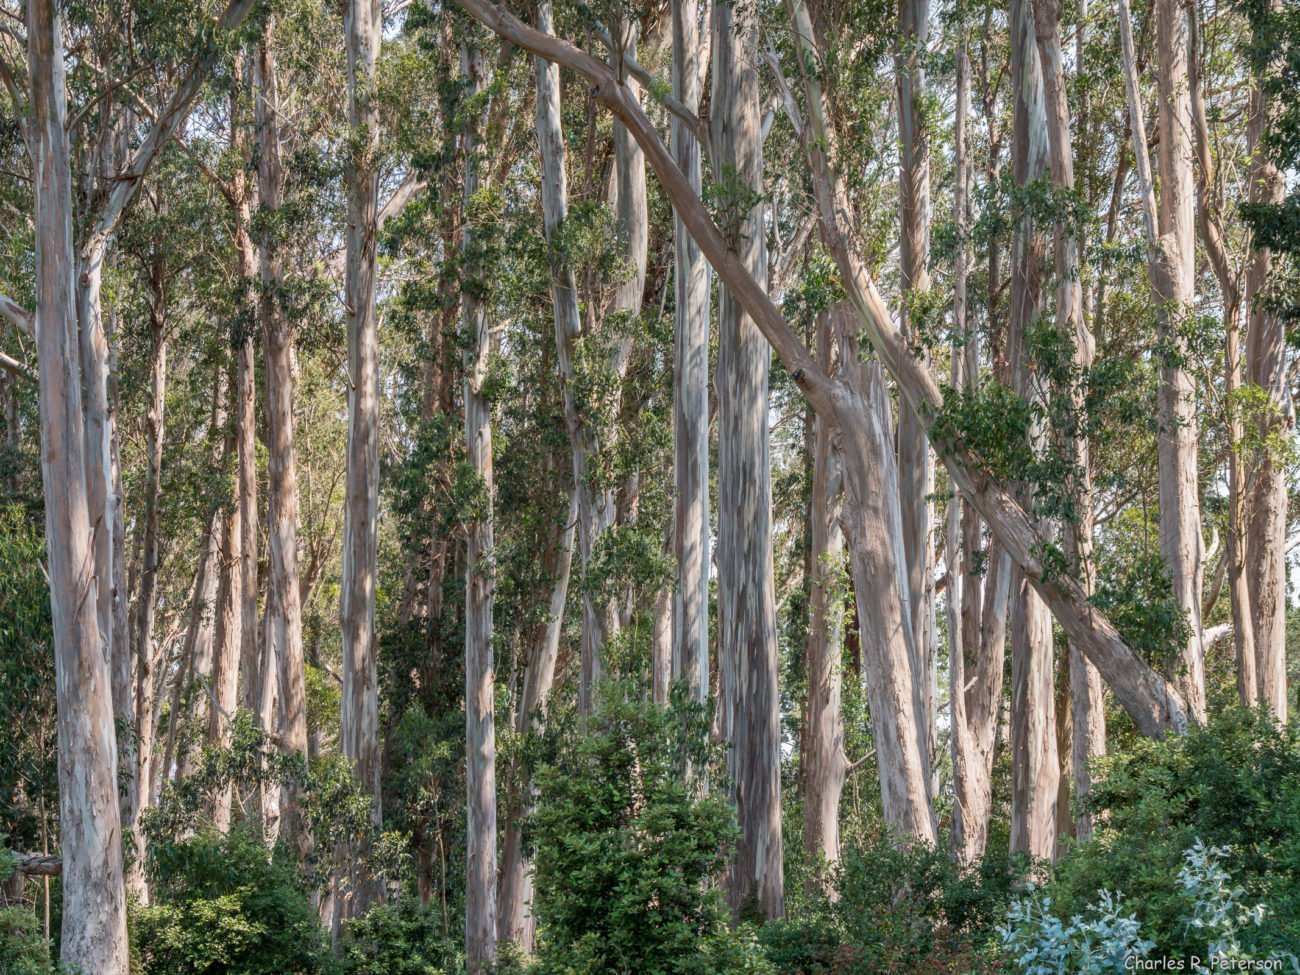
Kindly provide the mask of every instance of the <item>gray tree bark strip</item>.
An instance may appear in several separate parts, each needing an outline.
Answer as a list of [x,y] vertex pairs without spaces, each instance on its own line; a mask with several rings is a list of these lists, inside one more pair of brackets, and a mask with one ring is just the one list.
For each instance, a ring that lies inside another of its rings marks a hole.
[[[845,595],[844,537],[840,522],[843,476],[842,463],[831,422],[818,414],[814,419],[813,478],[809,515],[809,624],[805,654],[808,687],[801,747],[800,766],[803,783],[804,847],[812,862],[833,865],[839,862],[839,805],[848,769],[841,706]],[[819,365],[829,373],[834,370],[833,349],[838,342],[830,317],[835,312],[827,311],[818,315],[816,340]]]
[[[916,309],[930,289],[929,267],[931,218],[929,137],[925,126],[926,74],[924,64],[929,36],[929,0],[900,0],[898,10],[899,31],[896,64],[900,142],[900,284],[903,295],[900,318],[902,339],[926,363]],[[932,769],[936,742],[934,711],[936,692],[933,590],[933,518],[934,470],[923,421],[904,397],[898,412],[899,489],[904,531],[904,544],[916,657],[914,663],[919,695],[917,717],[925,734],[927,763]]]
[[[1062,524],[1065,552],[1088,594],[1095,590],[1095,566],[1093,560],[1093,494],[1091,452],[1083,414],[1085,376],[1094,363],[1095,341],[1085,322],[1080,263],[1081,241],[1068,218],[1058,218],[1054,228],[1054,266],[1056,281],[1056,326],[1072,350],[1072,364],[1076,373],[1070,388],[1053,392],[1066,397],[1077,429],[1056,436],[1066,436],[1074,469],[1068,489],[1073,503],[1075,520]],[[1091,837],[1091,816],[1082,805],[1090,791],[1089,762],[1106,752],[1103,689],[1099,673],[1073,645],[1068,650],[1072,795],[1075,801],[1075,834],[1082,841]],[[1051,180],[1066,194],[1074,191],[1073,151],[1060,32],[1061,0],[1035,0],[1033,12],[1044,87]]]
[[[380,0],[349,0],[344,27],[347,47],[349,152],[345,166],[348,212],[346,235],[345,310],[347,318],[349,375],[347,460],[340,613],[342,644],[341,745],[363,791],[371,797],[371,824],[377,830],[381,827],[381,760],[379,739],[375,620],[377,584],[377,537],[379,494],[379,366],[377,292],[377,256],[380,126],[376,69],[382,35]],[[364,914],[383,894],[366,865],[370,844],[363,840],[341,851],[340,878],[347,882],[335,895],[333,935],[337,944],[343,921]]]
[[[674,589],[672,678],[685,681],[693,698],[703,704],[708,694],[710,522],[709,515],[709,435],[708,380],[710,279],[708,265],[680,215],[674,221],[674,501],[673,552],[678,572]],[[673,57],[672,80],[674,94],[691,114],[698,112],[702,74],[697,0],[672,0]],[[701,147],[688,125],[674,117],[670,133],[675,162],[697,198],[701,192]]]
[[[298,551],[298,496],[294,416],[293,328],[283,309],[284,261],[274,227],[259,246],[260,303],[265,372],[268,468],[268,573],[264,666],[275,667],[276,680],[263,679],[261,713],[269,719],[272,697],[279,702],[277,733],[281,750],[308,758],[308,744]],[[274,17],[267,19],[257,51],[255,73],[259,205],[272,223],[284,200],[278,82],[274,48]],[[297,815],[295,788],[284,788],[279,824],[304,853],[312,844]]]
[[[465,930],[467,964],[471,975],[486,971],[496,959],[497,809],[496,799],[493,641],[494,549],[493,512],[494,487],[490,404],[483,391],[492,343],[477,262],[469,258],[466,267],[462,326],[467,343],[464,354],[464,423],[466,459],[480,485],[477,509],[465,526],[467,542],[466,561],[465,645],[467,790]],[[479,169],[479,120],[471,120],[464,138],[465,173],[464,202],[467,211],[463,235],[463,252],[472,255],[474,230],[469,213],[482,184]],[[483,91],[485,66],[480,51],[469,42],[462,49],[462,69],[468,83],[468,97],[472,100]]]
[[[719,290],[719,352],[715,382],[719,404],[718,484],[718,588],[719,661],[724,735],[729,736],[733,791],[741,833],[730,875],[728,897],[734,914],[756,909],[769,920],[784,914],[780,771],[780,725],[768,418],[770,349],[731,286]],[[766,279],[762,151],[758,69],[759,24],[754,9],[718,3],[713,6],[713,74],[711,138],[723,192],[736,216],[730,242],[740,266],[761,289]]]
[[129,959],[117,773],[117,748],[112,707],[110,669],[97,613],[98,587],[110,581],[98,578],[91,544],[92,512],[88,500],[78,344],[71,170],[61,16],[51,0],[29,0],[27,7],[28,64],[31,89],[36,239],[36,277],[42,471],[46,505],[46,535],[57,684],[61,842],[64,860],[61,959],[66,965],[102,975],[128,975]]
[[[1258,446],[1250,453],[1247,481],[1252,487],[1247,504],[1245,567],[1254,627],[1253,644],[1256,660],[1256,696],[1282,725],[1287,719],[1286,620],[1286,565],[1287,493],[1284,462],[1275,444],[1288,441],[1296,425],[1288,387],[1285,325],[1282,317],[1262,302],[1274,260],[1269,248],[1253,246],[1246,272],[1246,299],[1249,310],[1246,357],[1247,381],[1264,395],[1266,406],[1253,419]],[[1271,119],[1279,110],[1255,79],[1248,107],[1249,197],[1252,203],[1280,204],[1286,196],[1286,179],[1271,159],[1263,140]],[[1269,0],[1268,9],[1273,14],[1282,10],[1279,0]]]

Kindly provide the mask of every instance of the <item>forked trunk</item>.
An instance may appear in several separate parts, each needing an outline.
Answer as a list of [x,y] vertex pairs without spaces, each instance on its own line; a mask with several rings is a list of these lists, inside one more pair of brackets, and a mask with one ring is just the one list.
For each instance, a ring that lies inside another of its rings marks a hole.
[[[279,705],[276,732],[281,751],[308,759],[308,745],[298,557],[298,503],[294,417],[293,330],[281,304],[284,279],[282,244],[273,230],[260,242],[261,317],[266,383],[268,474],[268,567],[265,647],[262,659],[277,672],[274,682],[264,670],[262,711],[264,720],[270,717],[269,699],[273,694]],[[257,51],[256,118],[260,209],[272,217],[283,203],[279,102],[272,19],[268,19]],[[280,826],[304,854],[312,844],[296,813],[296,789],[291,783],[283,791]]]

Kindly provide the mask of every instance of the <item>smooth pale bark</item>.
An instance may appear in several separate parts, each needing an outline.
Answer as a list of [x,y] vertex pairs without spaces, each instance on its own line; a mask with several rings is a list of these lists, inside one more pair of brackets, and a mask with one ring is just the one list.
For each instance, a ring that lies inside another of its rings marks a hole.
[[[475,261],[469,260],[466,269],[467,284],[462,295],[462,325],[464,345],[464,424],[466,460],[478,483],[479,501],[466,525],[465,678],[467,808],[465,922],[467,966],[472,975],[485,971],[496,961],[496,935],[497,827],[493,644],[494,549],[493,514],[494,487],[490,404],[483,391],[491,346],[490,328]],[[481,123],[472,118],[465,132],[463,150],[465,159],[464,202],[467,214],[463,235],[463,252],[472,254],[474,230],[467,215],[481,186],[478,155]],[[481,93],[485,83],[483,58],[476,46],[462,48],[462,67],[471,101]]]
[[[308,749],[298,553],[298,501],[294,418],[293,329],[281,306],[284,272],[281,244],[273,232],[259,242],[260,304],[266,390],[268,514],[268,563],[266,627],[263,660],[277,672],[274,682],[264,671],[262,711],[265,720],[270,714],[269,699],[273,693],[278,703],[277,741],[281,751],[308,759]],[[269,18],[264,27],[256,59],[256,132],[258,147],[258,183],[260,207],[271,219],[282,204],[284,191],[281,152],[278,81],[274,51],[274,18]],[[282,797],[281,826],[303,852],[311,843],[297,818],[295,787],[287,786]]]
[[42,472],[45,498],[47,555],[56,668],[63,894],[61,959],[66,965],[99,975],[128,975],[129,959],[111,677],[97,613],[99,585],[91,542],[92,514],[87,496],[83,409],[79,368],[71,174],[61,16],[52,0],[28,0],[27,29],[35,203],[37,319]]
[[1204,660],[1200,597],[1203,583],[1203,540],[1201,535],[1197,475],[1198,430],[1193,379],[1184,364],[1189,350],[1178,329],[1193,309],[1194,261],[1193,189],[1190,134],[1193,128],[1188,64],[1189,42],[1187,16],[1178,0],[1157,0],[1155,7],[1156,41],[1160,53],[1157,86],[1161,143],[1159,155],[1159,203],[1151,169],[1127,0],[1119,0],[1122,58],[1128,94],[1131,134],[1146,232],[1148,272],[1156,308],[1159,337],[1167,351],[1161,354],[1158,426],[1159,529],[1161,552],[1169,571],[1175,597],[1186,618],[1191,633],[1180,654],[1179,673],[1174,679],[1193,719],[1205,720]]
[[[590,566],[595,542],[595,493],[587,472],[591,435],[577,397],[574,357],[583,328],[574,270],[564,259],[556,237],[567,215],[567,186],[559,68],[539,57],[535,61],[536,86],[535,123],[541,166],[541,194],[544,230],[549,250],[551,289],[558,368],[563,400],[565,422],[570,442],[573,479],[577,508],[577,532],[580,563],[584,576]],[[585,677],[580,677],[580,700],[582,708],[590,708],[590,698],[582,689],[591,687],[592,672],[598,663],[602,620],[591,594],[584,590],[580,659]],[[537,29],[548,32],[552,29],[552,7],[549,0],[537,4]]]
[[[1263,397],[1264,407],[1252,419],[1257,445],[1249,457],[1245,558],[1245,571],[1253,620],[1253,645],[1256,661],[1256,700],[1267,707],[1281,725],[1287,718],[1286,621],[1286,552],[1287,508],[1286,467],[1279,444],[1289,442],[1295,425],[1288,386],[1285,322],[1262,301],[1274,259],[1268,248],[1253,247],[1246,269],[1246,301],[1249,311],[1246,357],[1246,379]],[[1249,198],[1253,204],[1279,205],[1286,197],[1286,179],[1271,159],[1263,140],[1277,109],[1256,78],[1250,94],[1247,123]],[[1268,11],[1275,15],[1283,9],[1279,0],[1269,0]]]
[[[382,20],[379,0],[349,0],[345,22],[348,74],[349,153],[345,169],[348,209],[346,236],[345,306],[348,337],[348,431],[340,615],[342,643],[341,745],[362,789],[371,799],[371,824],[377,830],[381,827],[381,761],[379,737],[375,622],[377,575],[377,534],[379,487],[379,398],[377,276],[378,197],[380,134],[376,65],[381,42]],[[383,895],[367,864],[369,843],[364,839],[340,851],[339,882],[334,901],[333,938],[337,945],[344,920],[362,915]]]
[[135,855],[127,874],[128,892],[148,904],[148,891],[144,873],[145,835],[140,827],[139,816],[148,800],[153,756],[154,727],[151,719],[154,696],[154,678],[157,655],[154,635],[160,550],[159,517],[160,513],[167,370],[167,314],[164,257],[157,253],[150,269],[151,300],[150,331],[151,350],[150,371],[151,400],[145,419],[146,434],[147,482],[142,531],[140,583],[133,615],[132,650],[135,660],[135,710],[133,728],[135,738],[134,775],[127,788],[129,814],[123,818],[123,830],[131,835]]
[[672,636],[673,602],[672,591],[665,586],[656,596],[652,610],[651,660],[652,664],[652,700],[660,706],[668,705],[671,681],[673,640]]
[[[927,360],[914,310],[930,291],[929,259],[931,223],[929,137],[925,127],[926,74],[924,64],[928,41],[929,0],[899,0],[896,64],[900,145],[899,159],[901,336],[923,362]],[[899,487],[904,533],[904,552],[911,603],[911,620],[916,658],[913,666],[922,690],[918,720],[924,725],[927,745],[927,761],[933,768],[936,744],[934,713],[937,692],[935,660],[933,589],[933,520],[934,470],[924,427],[913,406],[904,398],[898,409],[898,437]]]
[[[159,153],[180,129],[223,48],[209,36],[201,45],[195,59],[176,73],[178,83],[164,103],[152,112],[151,126],[133,146],[125,128],[134,113],[128,110],[115,117],[111,98],[103,115],[110,130],[99,137],[89,155],[90,177],[86,180],[85,207],[89,229],[76,251],[76,304],[79,327],[87,487],[96,573],[102,582],[96,595],[101,637],[112,665],[111,674],[117,716],[126,722],[134,719],[134,708],[127,706],[134,692],[127,627],[124,535],[116,418],[116,381],[113,353],[102,302],[104,272],[117,226]],[[215,24],[217,37],[238,28],[254,6],[253,0],[230,0]]]
[[[677,570],[674,592],[672,679],[684,681],[693,699],[703,704],[708,695],[710,521],[709,516],[709,433],[708,378],[710,279],[708,265],[680,216],[674,219],[674,490],[673,552]],[[702,63],[696,0],[671,0],[673,48],[672,77],[673,93],[689,113],[698,113],[701,91]],[[700,144],[689,126],[675,116],[669,128],[674,161],[697,197],[702,189]]]
[[[845,595],[844,591],[844,537],[839,521],[842,490],[842,464],[831,423],[825,416],[814,417],[813,476],[809,515],[808,634],[804,656],[808,687],[801,744],[800,767],[803,789],[804,847],[811,861],[819,867],[839,862],[839,805],[849,765],[844,746],[844,730],[841,703]],[[836,339],[829,311],[819,314],[817,324],[817,355],[820,366],[829,373],[833,371],[832,352]]]
[[[1051,617],[1044,602],[1020,570],[1014,570],[1011,585],[1011,643],[1012,665],[1011,724],[1012,780],[1010,850],[1053,862],[1056,855],[1058,785],[1060,773],[1055,711],[1054,660]],[[1048,127],[1043,76],[1029,0],[1012,0],[1009,17],[1012,35],[1011,70],[1014,99],[1012,156],[1016,183],[1023,187],[1043,178],[1049,165]],[[1011,379],[1018,393],[1029,402],[1042,402],[1041,382],[1034,374],[1027,343],[1028,334],[1043,312],[1041,281],[1044,245],[1043,235],[1027,212],[1014,228],[1011,273],[1011,303],[1007,348]],[[1029,433],[1037,449],[1043,449],[1046,431],[1039,425]],[[1020,486],[1023,506],[1032,511],[1032,485]]]
[[[570,579],[577,518],[577,495],[571,491],[567,515],[547,553],[546,571],[553,580],[546,619],[524,665],[520,703],[515,718],[515,731],[523,736],[541,730],[554,679]],[[521,762],[517,761],[511,776],[512,795],[507,803],[510,814],[506,820],[502,844],[500,883],[498,899],[498,940],[514,942],[527,952],[535,947],[536,925],[531,912],[533,881],[523,843],[523,819],[531,809],[534,793],[531,777],[527,777]]]
[[[607,65],[564,41],[528,27],[502,7],[483,0],[455,0],[468,14],[530,53],[570,68],[592,83],[592,97],[627,124],[662,183],[665,192],[722,282],[726,283],[789,370],[799,388],[817,411],[834,411],[837,422],[862,425],[866,416],[835,382],[821,373],[764,289],[743,266],[676,165],[644,111],[630,100]],[[1080,586],[1072,579],[1046,572],[1039,554],[1046,542],[1014,498],[983,469],[962,444],[930,439],[944,461],[955,486],[985,519],[1004,553],[1025,571],[1069,636],[1078,640],[1142,733],[1157,737],[1186,728],[1185,708],[1176,690],[1126,645],[1112,624],[1089,603]],[[904,350],[874,282],[848,244],[843,227],[846,197],[823,148],[831,144],[818,80],[805,73],[804,86],[809,95],[811,134],[804,147],[813,168],[822,233],[873,347],[903,393],[930,425],[942,409],[942,395],[936,379]],[[796,0],[791,0],[791,16],[800,27],[794,34],[807,57],[801,60],[801,71],[816,60],[807,13]]]
[[[991,776],[1005,652],[1005,627],[1009,574],[1008,559],[991,551],[986,574],[976,571],[981,547],[981,523],[977,512],[957,494],[948,501],[947,530],[950,724],[953,771],[952,849],[961,864],[974,865],[985,853],[992,808]],[[954,278],[953,328],[959,344],[952,349],[951,382],[954,389],[972,390],[979,381],[979,334],[969,320],[967,281],[971,257],[968,243],[970,166],[966,123],[970,102],[970,62],[964,38],[958,52],[955,126],[954,223],[960,235]]]
[[[235,352],[233,415],[234,450],[236,455],[236,507],[240,523],[240,548],[233,554],[240,577],[236,609],[239,629],[240,667],[237,678],[239,706],[258,714],[262,693],[262,668],[257,639],[258,623],[258,534],[256,436],[256,389],[255,328],[241,321],[237,330],[232,329],[231,339]],[[232,210],[240,302],[246,307],[258,308],[259,271],[257,250],[250,234],[254,199],[248,175],[253,168],[252,146],[248,132],[243,100],[252,89],[252,66],[241,51],[234,56],[229,101],[230,148],[239,161],[229,181],[216,184]]]
[[[1226,546],[1217,563],[1214,578],[1202,604],[1203,616],[1211,613],[1226,580],[1229,589],[1239,698],[1245,707],[1255,704],[1257,692],[1255,634],[1246,569],[1247,482],[1240,445],[1243,437],[1242,413],[1236,406],[1243,379],[1240,337],[1242,315],[1239,270],[1229,261],[1220,214],[1222,205],[1214,198],[1213,188],[1217,183],[1201,79],[1202,69],[1198,19],[1194,15],[1189,21],[1189,83],[1196,159],[1197,229],[1220,289],[1225,337],[1223,375],[1227,438],[1228,526]],[[1207,630],[1205,647],[1211,646]]]
[[[1065,397],[1076,429],[1056,434],[1067,439],[1066,448],[1075,468],[1067,488],[1074,508],[1074,520],[1066,520],[1062,526],[1065,554],[1090,595],[1095,589],[1095,566],[1093,560],[1093,494],[1090,446],[1085,426],[1083,384],[1093,364],[1096,343],[1085,322],[1080,263],[1081,244],[1076,228],[1064,216],[1055,222],[1053,247],[1056,288],[1055,325],[1070,349],[1073,372],[1067,388],[1054,390],[1052,395]],[[1091,815],[1082,807],[1090,791],[1089,762],[1106,752],[1103,690],[1100,675],[1073,644],[1068,648],[1070,752],[1070,780],[1075,806],[1075,835],[1081,842],[1091,838]],[[1074,192],[1073,149],[1060,32],[1061,0],[1035,0],[1033,12],[1044,87],[1051,182],[1065,194]]]
[[1158,51],[1157,86],[1160,127],[1158,232],[1164,248],[1166,278],[1156,275],[1156,295],[1165,312],[1158,319],[1163,328],[1161,339],[1174,353],[1161,368],[1159,456],[1161,549],[1168,566],[1177,600],[1186,615],[1191,632],[1182,656],[1181,690],[1191,712],[1203,721],[1205,717],[1204,657],[1200,599],[1203,586],[1203,559],[1198,478],[1198,433],[1195,383],[1184,361],[1189,352],[1186,340],[1178,334],[1184,321],[1194,311],[1195,237],[1188,57],[1188,13],[1180,0],[1156,0],[1155,14]]
[[[243,549],[242,524],[238,499],[234,498],[218,512],[218,579],[216,597],[212,671],[208,719],[206,732],[208,744],[220,746],[226,725],[237,707],[238,681],[241,668],[242,636],[240,615],[243,579],[241,557]],[[218,791],[213,803],[212,822],[217,830],[225,832],[230,826],[232,790],[227,784]],[[237,437],[234,425],[227,423],[223,455],[225,463],[237,463]]]
[[[723,733],[729,741],[733,791],[741,833],[729,879],[728,896],[734,915],[754,911],[771,920],[784,914],[780,771],[780,725],[768,418],[770,349],[730,286],[719,289],[719,349],[715,384],[719,407],[718,470],[718,617]],[[753,8],[716,3],[713,8],[711,136],[722,185],[737,212],[731,240],[738,262],[760,288],[764,285],[767,267],[764,221],[757,12]]]
[[[612,188],[617,245],[630,274],[616,286],[608,313],[619,319],[634,319],[641,311],[647,270],[648,250],[648,209],[644,153],[625,127],[616,120],[613,133],[614,155]],[[603,676],[603,646],[618,633],[622,622],[616,597],[603,605],[595,605],[585,622],[579,690],[579,713],[590,714],[594,699],[594,688]],[[587,530],[595,549],[603,535],[617,524],[628,524],[635,519],[635,483],[621,485],[599,484],[592,486],[591,527]],[[610,352],[610,366],[618,384],[616,409],[622,409],[622,381],[628,370],[633,348],[629,334],[615,335]],[[638,25],[630,22],[621,31],[614,63],[625,68],[624,54],[635,61]],[[598,434],[588,443],[592,453],[608,452],[615,446],[613,434],[602,439]],[[640,85],[632,77],[622,79],[628,97],[639,103]],[[629,323],[622,320],[617,327],[627,329]]]
[[864,680],[868,696],[884,820],[903,842],[916,841],[934,846],[937,839],[926,731],[919,719],[921,678],[914,668],[916,658],[909,621],[910,599],[904,560],[903,526],[893,432],[894,426],[886,381],[879,363],[864,364],[859,361],[856,320],[843,303],[834,309],[842,357],[842,382],[837,383],[835,421],[840,432],[845,494],[841,515],[855,595]]

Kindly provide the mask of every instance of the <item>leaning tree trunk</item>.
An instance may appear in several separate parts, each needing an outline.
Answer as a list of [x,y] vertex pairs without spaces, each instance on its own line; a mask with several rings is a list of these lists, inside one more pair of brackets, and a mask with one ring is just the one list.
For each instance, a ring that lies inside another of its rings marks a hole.
[[71,173],[61,16],[51,0],[28,0],[27,25],[35,199],[37,321],[42,472],[45,495],[47,560],[56,661],[63,897],[61,959],[67,966],[100,975],[128,975],[129,963],[111,675],[98,615],[99,589],[112,581],[97,576],[93,548],[79,368]]
[[841,377],[833,389],[834,421],[840,432],[845,495],[840,519],[845,533],[862,644],[862,661],[869,706],[884,820],[903,842],[917,841],[934,846],[937,838],[925,726],[919,719],[921,680],[913,666],[916,659],[909,622],[910,598],[904,561],[903,525],[890,403],[884,375],[878,363],[860,363],[855,319],[842,304],[834,310],[841,353]]
[[[278,734],[281,751],[308,759],[308,746],[298,558],[298,496],[295,449],[292,326],[281,305],[284,276],[281,243],[271,220],[272,229],[260,243],[261,317],[265,364],[268,470],[268,561],[266,646],[262,657],[277,670],[276,680],[264,679],[262,713],[270,714],[265,701],[273,689],[279,702]],[[256,124],[258,144],[259,203],[262,210],[273,217],[283,203],[278,82],[273,46],[273,19],[267,20],[257,54]],[[312,844],[296,811],[296,787],[291,784],[284,788],[279,826],[304,854]]]
[[[924,63],[927,51],[929,0],[899,0],[896,64],[900,142],[900,284],[902,292],[900,321],[903,339],[925,360],[922,330],[927,327],[923,303],[930,288],[929,264],[931,223],[929,138],[925,125],[926,76]],[[933,766],[936,741],[934,714],[936,698],[932,566],[934,558],[931,525],[933,517],[934,471],[923,422],[905,398],[898,409],[899,488],[904,530],[904,551],[911,602],[911,619],[916,657],[914,667],[921,695],[917,715],[926,732],[927,761]]]
[[[379,483],[379,399],[377,273],[378,192],[380,136],[376,66],[383,31],[379,0],[350,0],[345,21],[348,69],[349,155],[346,166],[348,209],[346,244],[345,304],[348,328],[349,396],[345,514],[340,609],[342,641],[342,681],[340,735],[343,754],[351,762],[361,788],[370,798],[372,828],[381,826],[380,791],[381,760],[378,731],[378,702],[375,633]],[[333,939],[337,945],[343,921],[363,914],[383,893],[368,868],[369,842],[364,838],[342,848],[338,876],[344,887],[334,895]]]
[[[832,411],[837,423],[868,424],[866,409],[821,372],[760,283],[748,271],[674,163],[651,121],[625,91],[607,65],[564,41],[527,26],[508,11],[483,0],[455,0],[472,17],[530,53],[570,68],[593,84],[592,95],[630,128],[682,219],[718,275],[787,366],[798,387],[817,411]],[[943,459],[956,489],[976,508],[1006,556],[1025,573],[1067,633],[1093,661],[1141,733],[1157,738],[1186,729],[1186,709],[1176,689],[1128,646],[1110,621],[1093,607],[1079,585],[1070,577],[1048,572],[1041,555],[1047,540],[1005,486],[989,475],[955,431],[939,429],[943,436],[930,442]],[[904,349],[873,279],[845,236],[846,194],[826,149],[833,146],[819,81],[809,69],[817,60],[808,13],[799,0],[787,0],[801,54],[800,70],[809,106],[803,147],[810,163],[823,239],[870,341],[882,364],[929,425],[941,422],[944,400],[937,380]]]
[[[724,286],[719,293],[719,347],[716,386],[719,404],[718,503],[719,666],[721,677],[723,730],[729,734],[733,791],[741,833],[731,872],[728,895],[734,914],[756,910],[768,919],[784,915],[780,771],[780,726],[768,419],[769,348],[733,292]],[[718,172],[730,174],[724,190],[735,198],[737,214],[731,242],[741,264],[761,287],[766,276],[759,82],[758,18],[753,8],[716,3],[713,9],[713,50],[712,135]]]
[[[557,360],[566,428],[570,443],[573,484],[576,499],[577,543],[583,579],[591,566],[595,541],[595,494],[587,469],[591,435],[579,395],[574,359],[583,328],[574,269],[558,245],[558,234],[567,214],[567,181],[565,169],[565,148],[562,124],[559,68],[541,58],[535,59],[537,94],[535,106],[535,124],[541,164],[541,192],[544,232],[548,245]],[[587,708],[591,701],[582,688],[590,688],[599,657],[602,620],[592,595],[584,585],[580,659],[584,677],[580,676],[580,699]],[[536,13],[539,29],[552,30],[552,10],[550,0],[540,0]]]
[[[1060,771],[1056,732],[1052,622],[1048,608],[1021,571],[1014,572],[1011,588],[1012,666],[1011,746],[1012,760],[1011,849],[1039,860],[1055,861],[1058,787]],[[1013,155],[1016,183],[1023,188],[1040,179],[1048,166],[1049,149],[1043,77],[1029,0],[1012,0],[1010,18],[1012,37],[1012,86],[1015,93]],[[1030,212],[1020,217],[1014,232],[1011,290],[1011,308],[1007,350],[1012,381],[1023,399],[1042,402],[1042,379],[1031,372],[1027,335],[1042,312],[1041,287],[1043,240]],[[1033,485],[1022,485],[1020,498],[1027,511],[1033,508]],[[1041,449],[1044,432],[1040,427],[1030,432],[1036,449]]]
[[1238,393],[1242,385],[1242,362],[1240,339],[1242,311],[1240,276],[1227,255],[1219,203],[1212,194],[1217,184],[1202,84],[1203,54],[1197,17],[1189,18],[1189,85],[1196,157],[1197,229],[1220,290],[1224,332],[1223,375],[1227,445],[1228,519],[1227,542],[1219,564],[1222,575],[1212,584],[1202,604],[1203,615],[1212,611],[1225,578],[1228,585],[1239,696],[1244,707],[1256,704],[1258,688],[1254,619],[1246,570],[1247,481],[1242,447],[1243,427]]
[[[493,645],[493,466],[490,403],[482,388],[487,378],[491,339],[484,296],[488,287],[479,264],[472,256],[474,249],[473,207],[481,185],[479,171],[479,119],[474,118],[465,132],[463,153],[465,160],[463,253],[467,254],[463,298],[464,370],[464,420],[466,460],[477,481],[478,502],[466,526],[465,681],[467,801],[465,923],[467,964],[471,975],[489,970],[496,958],[497,807],[496,800]],[[480,50],[468,44],[462,50],[462,64],[471,103],[483,91],[485,70]]]
[[[804,847],[813,864],[832,866],[839,861],[839,805],[848,769],[841,704],[843,639],[844,635],[844,542],[839,517],[842,489],[842,464],[829,417],[814,417],[813,479],[809,515],[809,605],[805,665],[808,689],[799,763],[803,780]],[[824,311],[817,317],[817,356],[822,368],[831,373],[835,329],[829,317],[839,311]]]
[[[1252,420],[1257,445],[1249,455],[1245,564],[1253,620],[1257,702],[1267,706],[1280,724],[1287,720],[1286,623],[1286,558],[1287,498],[1285,463],[1277,444],[1289,442],[1295,424],[1288,386],[1285,325],[1282,315],[1267,307],[1263,299],[1272,265],[1272,255],[1268,247],[1254,246],[1246,271],[1246,300],[1249,311],[1246,363],[1248,382],[1264,396],[1264,406]],[[1263,140],[1277,109],[1257,78],[1251,90],[1247,128],[1249,159],[1249,196],[1252,204],[1279,205],[1286,196],[1286,179],[1271,159]],[[1282,10],[1281,0],[1270,0],[1266,9],[1274,16]]]
[[[1068,408],[1056,411],[1072,428],[1056,432],[1074,465],[1068,488],[1075,516],[1062,525],[1066,554],[1089,595],[1095,588],[1095,567],[1093,561],[1093,501],[1091,455],[1086,423],[1083,385],[1093,364],[1095,341],[1084,320],[1080,262],[1081,242],[1069,217],[1058,218],[1054,228],[1054,267],[1056,279],[1056,328],[1071,351],[1071,373],[1064,378],[1065,387],[1053,392],[1065,400]],[[1089,762],[1106,751],[1103,691],[1099,674],[1074,644],[1068,649],[1071,781],[1075,806],[1075,834],[1081,842],[1091,837],[1091,817],[1085,806],[1090,787]],[[1054,185],[1067,195],[1074,192],[1073,153],[1060,34],[1061,0],[1035,0],[1034,18],[1044,86],[1051,177]]]

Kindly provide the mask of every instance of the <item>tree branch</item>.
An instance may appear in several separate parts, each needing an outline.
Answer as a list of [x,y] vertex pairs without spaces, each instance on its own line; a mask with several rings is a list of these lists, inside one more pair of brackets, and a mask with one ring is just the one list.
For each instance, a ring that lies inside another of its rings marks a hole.
[[5,295],[0,294],[0,317],[8,321],[29,338],[35,339],[35,320],[33,314],[22,307]]

